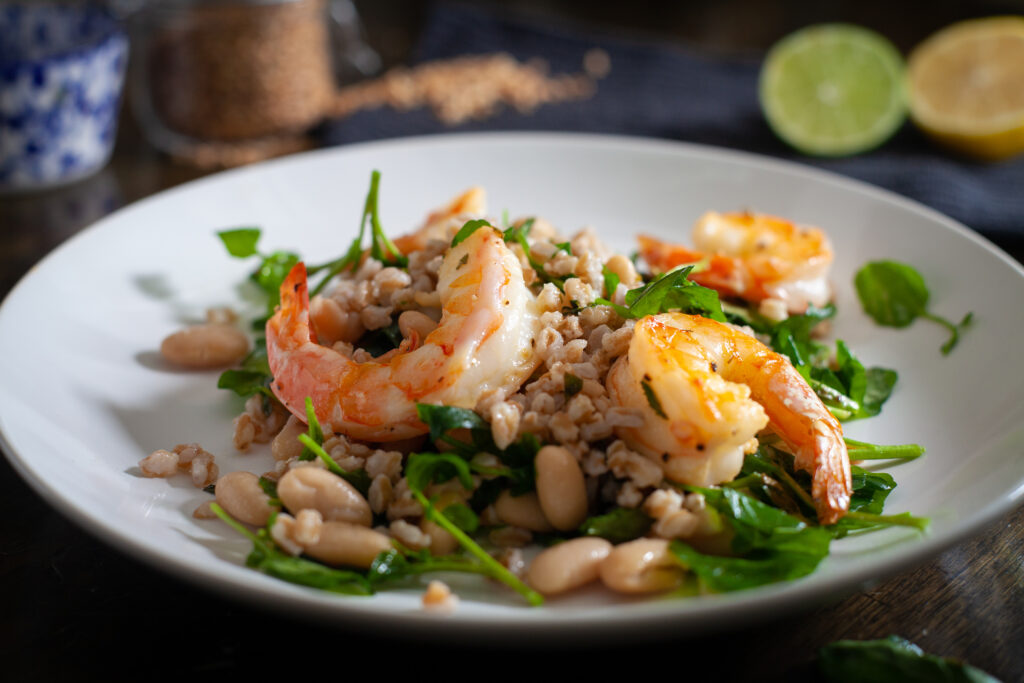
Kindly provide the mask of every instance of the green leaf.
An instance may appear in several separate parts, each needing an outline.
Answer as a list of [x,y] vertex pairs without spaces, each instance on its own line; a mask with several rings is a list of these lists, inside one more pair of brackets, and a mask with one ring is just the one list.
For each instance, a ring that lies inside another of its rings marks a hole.
[[461,228],[454,237],[451,243],[451,247],[455,247],[479,229],[483,227],[494,227],[486,219],[468,220]]
[[609,270],[606,266],[602,266],[602,270],[605,296],[609,300],[613,298],[620,282],[620,277],[615,273]]
[[417,414],[420,420],[429,428],[431,441],[436,441],[453,429],[489,429],[487,423],[478,414],[471,410],[452,406],[424,404],[417,403]]
[[832,535],[828,529],[809,525],[776,508],[729,488],[711,489],[686,487],[704,494],[706,502],[721,514],[723,520],[732,527],[733,535],[732,548],[736,556],[724,557],[705,554],[680,541],[675,541],[669,546],[681,563],[695,573],[713,591],[733,591],[801,577],[811,573],[828,553]]
[[260,228],[237,228],[218,232],[217,235],[222,241],[230,255],[237,258],[247,258],[258,254],[257,246],[261,233]]
[[899,327],[905,327],[912,323],[916,317],[925,312],[929,297],[929,292],[922,276],[911,266],[894,261],[884,260],[867,263],[856,273],[854,283],[864,310],[880,325]]
[[687,277],[694,266],[687,266],[664,274],[645,285],[628,291],[625,296],[625,302],[631,318],[642,318],[649,315],[672,311],[681,311],[685,313],[707,317],[722,322],[726,320],[716,291],[699,285],[691,281]]
[[218,388],[230,390],[243,397],[247,397],[257,394],[262,394],[268,398],[274,398],[270,386],[273,379],[268,362],[265,342],[261,336],[256,341],[254,348],[243,360],[238,368],[226,370],[218,378]]
[[579,531],[580,535],[601,537],[615,544],[626,542],[644,536],[649,530],[653,523],[653,519],[638,509],[623,508],[616,508],[606,514],[589,518],[580,526]]
[[452,453],[414,453],[409,456],[405,470],[405,477],[411,490],[424,491],[433,483],[442,483],[457,477],[467,491],[474,489],[470,464],[464,459]]
[[443,514],[456,526],[466,532],[471,534],[476,532],[479,527],[479,518],[469,507],[461,503],[457,503],[443,508]]
[[947,328],[951,337],[942,345],[941,350],[944,355],[949,354],[959,341],[959,332],[972,324],[973,313],[967,313],[958,325],[928,311],[929,291],[921,274],[909,265],[889,260],[869,262],[856,273],[854,283],[864,311],[880,325],[901,328],[908,326],[918,317],[923,317]]
[[252,275],[253,280],[267,296],[268,300],[267,310],[269,315],[273,313],[274,309],[280,302],[280,287],[287,275],[300,259],[297,254],[285,251],[276,251],[264,257],[259,267]]
[[913,643],[894,635],[884,639],[869,641],[841,640],[825,646],[819,652],[818,667],[825,680],[831,683],[860,683],[868,680],[874,683],[931,683],[937,681],[948,683],[999,683],[999,681],[985,672],[959,660],[928,654]]

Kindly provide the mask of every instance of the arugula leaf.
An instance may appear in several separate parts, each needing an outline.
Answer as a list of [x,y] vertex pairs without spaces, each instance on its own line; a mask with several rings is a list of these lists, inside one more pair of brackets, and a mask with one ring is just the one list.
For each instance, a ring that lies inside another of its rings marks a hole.
[[732,548],[737,556],[725,557],[705,554],[681,541],[673,541],[669,547],[678,560],[697,575],[712,590],[722,592],[749,588],[775,582],[795,579],[811,573],[828,553],[832,535],[827,529],[809,525],[778,509],[729,488],[709,489],[685,487],[704,494],[706,502],[716,510],[733,532]]
[[938,680],[947,683],[1000,683],[996,678],[960,660],[928,654],[916,645],[893,634],[884,639],[868,641],[839,640],[820,649],[817,664],[820,672],[829,683],[859,683],[866,680],[875,683],[930,683]]
[[632,318],[640,318],[650,315],[675,310],[706,317],[722,322],[727,322],[722,310],[718,294],[715,290],[704,287],[688,279],[688,275],[693,269],[692,265],[665,273],[643,286],[629,291],[625,294],[625,302]]
[[863,308],[879,325],[901,328],[908,326],[917,318],[921,317],[946,327],[951,336],[941,347],[942,354],[948,355],[959,341],[959,332],[971,324],[974,313],[967,313],[958,325],[927,310],[930,293],[920,273],[909,265],[891,260],[882,260],[867,263],[855,275],[854,283]]
[[621,543],[639,538],[645,535],[653,524],[653,519],[638,509],[622,508],[616,508],[606,514],[588,518],[579,528],[579,534],[587,536],[595,536],[603,538],[615,544]]

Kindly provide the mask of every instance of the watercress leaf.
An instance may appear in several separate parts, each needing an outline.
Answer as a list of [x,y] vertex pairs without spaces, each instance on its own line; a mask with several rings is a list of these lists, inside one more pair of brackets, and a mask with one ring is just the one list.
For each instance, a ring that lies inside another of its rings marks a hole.
[[301,258],[295,253],[279,250],[265,256],[259,267],[253,274],[252,278],[268,298],[268,311],[272,313],[274,308],[280,301],[280,288],[283,281],[291,270]]
[[464,504],[454,504],[446,507],[440,512],[457,527],[470,534],[474,533],[479,528],[479,519],[472,509]]
[[606,514],[588,518],[579,528],[580,535],[601,537],[615,544],[626,542],[644,536],[649,530],[653,523],[653,519],[638,509],[624,508],[617,508]]
[[472,490],[473,484],[471,470],[468,462],[457,455],[450,453],[414,453],[409,456],[405,472],[409,488],[414,491],[423,491],[432,483],[441,483],[457,477],[466,490]]
[[880,412],[883,405],[889,398],[898,379],[898,373],[894,370],[876,367],[865,370],[865,388],[863,397],[861,401],[861,410],[858,416],[867,417],[876,415]]
[[450,431],[456,429],[489,429],[487,423],[478,414],[471,410],[452,406],[424,404],[417,403],[417,414],[420,420],[429,427],[431,440],[437,440]]
[[851,399],[859,404],[863,403],[867,385],[866,372],[864,367],[860,362],[850,351],[847,345],[841,340],[837,340],[836,344],[838,369],[836,373],[837,378],[842,384],[844,391]]
[[260,393],[268,396],[272,396],[269,386],[271,379],[270,375],[257,371],[252,371],[237,369],[230,369],[222,372],[218,379],[217,388],[230,390],[243,397],[248,397]]
[[860,300],[865,312],[881,325],[897,327],[906,327],[918,316],[925,312],[929,297],[929,292],[921,275],[911,266],[891,260],[869,262],[856,273],[854,283]]
[[851,464],[851,476],[852,490],[850,510],[879,514],[883,512],[885,500],[896,487],[896,482],[890,474],[882,472],[873,472]]
[[859,683],[863,681],[882,683],[930,683],[936,681],[947,683],[999,683],[999,681],[985,672],[960,660],[928,654],[912,643],[893,634],[884,639],[868,641],[840,640],[825,646],[820,650],[817,662],[819,670],[828,683]]
[[218,232],[217,234],[225,246],[230,255],[237,258],[247,258],[258,254],[257,246],[261,233],[260,228],[238,228]]
[[468,220],[455,235],[451,243],[451,247],[455,247],[479,229],[483,227],[494,227],[485,219]]

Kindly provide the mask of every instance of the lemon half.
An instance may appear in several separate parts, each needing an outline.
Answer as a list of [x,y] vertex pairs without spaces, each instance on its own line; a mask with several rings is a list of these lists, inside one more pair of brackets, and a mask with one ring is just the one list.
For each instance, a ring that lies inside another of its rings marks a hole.
[[1024,17],[1009,16],[969,20],[955,24],[934,34],[914,50],[909,57],[907,75],[911,117],[921,129],[939,142],[963,153],[985,160],[999,160],[1024,152]]

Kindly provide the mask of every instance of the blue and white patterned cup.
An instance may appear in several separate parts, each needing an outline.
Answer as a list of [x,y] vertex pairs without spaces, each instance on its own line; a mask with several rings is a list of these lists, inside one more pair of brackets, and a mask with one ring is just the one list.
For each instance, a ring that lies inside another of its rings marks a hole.
[[59,6],[33,2],[0,5],[0,191],[32,189],[70,182],[94,173],[108,161],[114,142],[129,41],[114,18],[99,6]]

